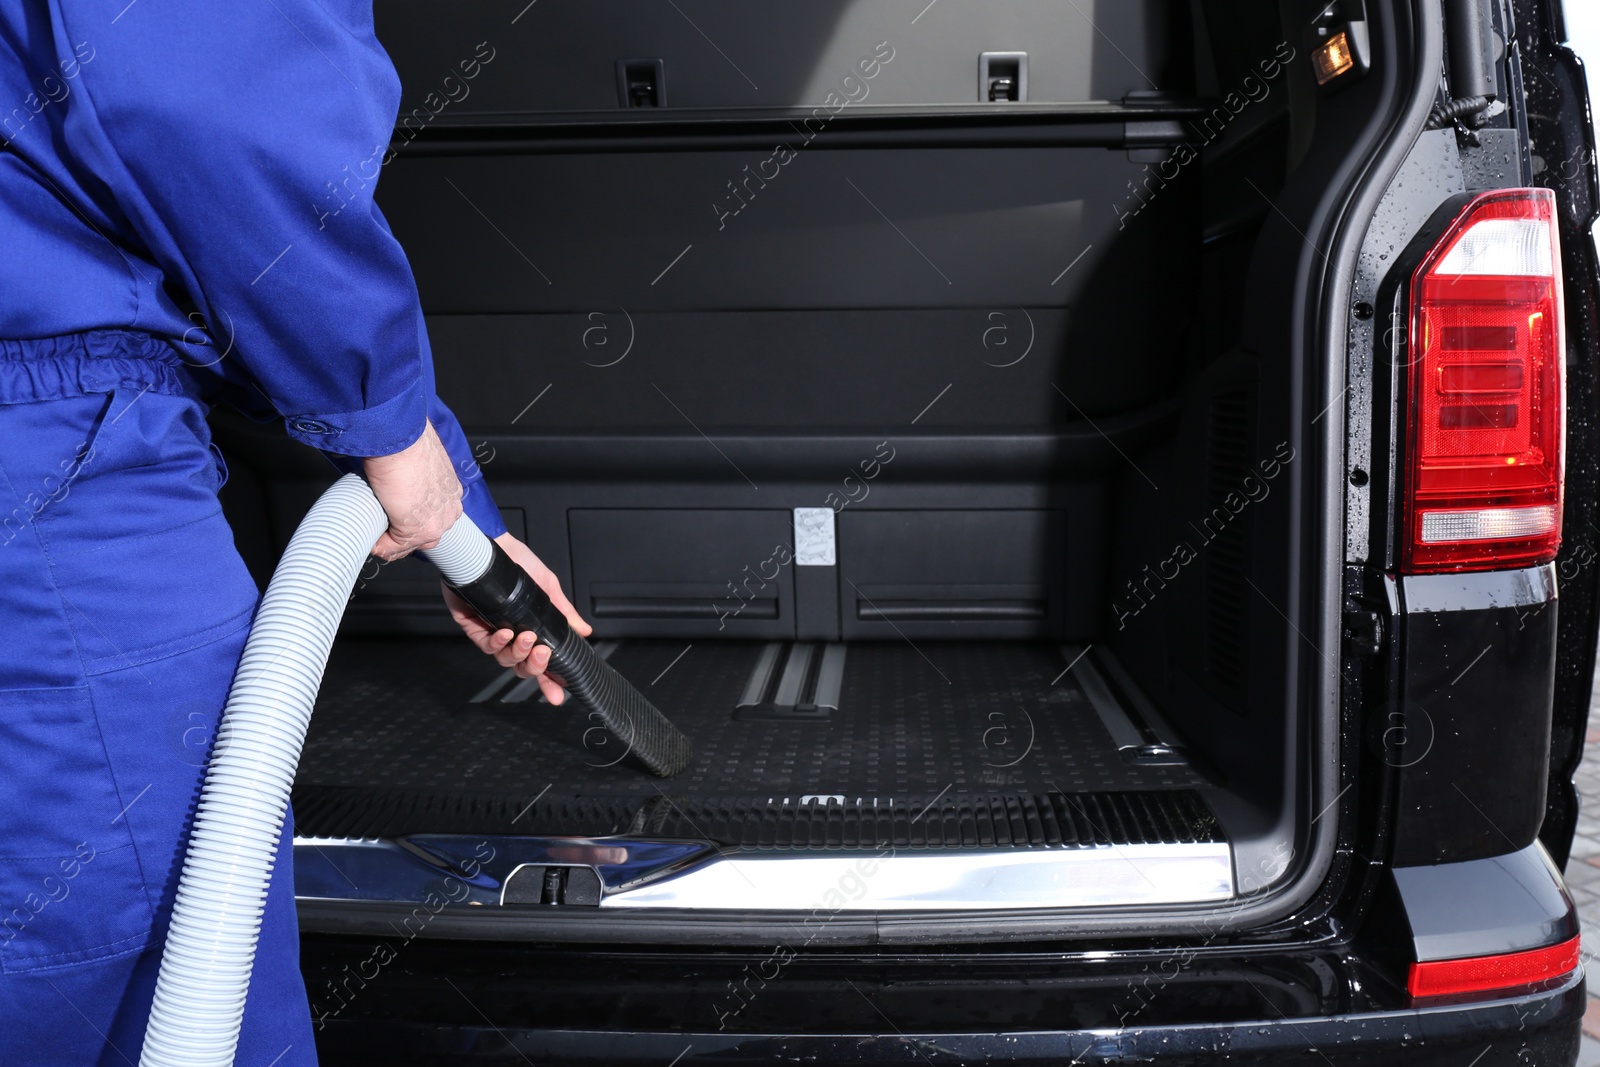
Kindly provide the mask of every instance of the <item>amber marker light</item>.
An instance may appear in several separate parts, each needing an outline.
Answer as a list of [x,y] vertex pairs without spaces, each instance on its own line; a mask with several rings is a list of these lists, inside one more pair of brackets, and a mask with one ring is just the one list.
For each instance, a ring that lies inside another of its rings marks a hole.
[[1318,85],[1323,85],[1354,68],[1355,60],[1347,32],[1341,31],[1330,38],[1311,54]]

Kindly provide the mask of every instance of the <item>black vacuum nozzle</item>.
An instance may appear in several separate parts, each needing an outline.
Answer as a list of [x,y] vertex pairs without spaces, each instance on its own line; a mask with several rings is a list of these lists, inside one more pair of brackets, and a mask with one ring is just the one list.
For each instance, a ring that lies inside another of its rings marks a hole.
[[446,583],[493,627],[535,632],[538,642],[551,648],[548,671],[581,705],[598,715],[602,723],[621,741],[631,757],[657,776],[669,777],[682,771],[692,759],[692,743],[662,713],[608,664],[571,627],[541,587],[496,544],[491,543],[494,555],[486,572],[472,583]]

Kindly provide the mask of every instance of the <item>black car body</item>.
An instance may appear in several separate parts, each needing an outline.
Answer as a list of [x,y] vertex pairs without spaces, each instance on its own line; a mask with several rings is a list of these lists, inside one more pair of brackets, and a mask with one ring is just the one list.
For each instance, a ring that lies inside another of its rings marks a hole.
[[[654,782],[574,708],[550,709],[453,638],[422,563],[370,568],[350,603],[295,790],[303,961],[324,1063],[461,1063],[1573,1063],[1585,1001],[1576,912],[1563,884],[1596,648],[1600,471],[1594,151],[1582,65],[1564,45],[1560,0],[1325,0],[1238,4],[838,0],[824,4],[548,0],[451,8],[383,0],[377,24],[407,92],[395,138],[342,180],[370,182],[417,272],[443,395],[465,424],[509,525],[554,567],[612,662],[687,730],[703,759],[677,780]],[[234,475],[224,501],[260,578],[329,473],[250,426],[217,420]]]

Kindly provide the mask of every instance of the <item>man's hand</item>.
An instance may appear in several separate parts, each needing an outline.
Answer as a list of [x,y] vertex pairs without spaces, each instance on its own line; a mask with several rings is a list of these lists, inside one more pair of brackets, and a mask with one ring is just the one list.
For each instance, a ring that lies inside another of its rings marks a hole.
[[[509,629],[491,630],[469,605],[442,584],[445,599],[452,616],[467,636],[481,651],[494,657],[501,666],[513,668],[519,678],[538,678],[541,690],[552,705],[560,705],[566,694],[560,685],[545,675],[549,658],[549,647],[535,644],[536,635],[531,632],[515,634]],[[560,586],[558,579],[527,546],[507,532],[494,539],[508,555],[543,589],[579,635],[588,637],[593,628],[580,617]]]
[[[390,520],[390,526],[373,547],[372,554],[390,562],[419,549],[432,548],[462,513],[460,501],[463,491],[450,458],[430,422],[419,439],[405,450],[389,456],[364,459],[366,478]],[[524,678],[539,677],[540,687],[551,704],[560,704],[566,695],[560,685],[544,676],[549,657],[549,647],[536,644],[533,632],[515,634],[507,628],[493,632],[467,604],[441,583],[449,612],[475,646]],[[533,578],[581,636],[587,637],[593,630],[577,613],[554,575],[527,546],[508,533],[495,539],[509,556]]]
[[390,526],[374,545],[372,554],[386,561],[402,558],[414,550],[432,548],[462,513],[461,500],[463,490],[453,464],[431,423],[427,421],[422,436],[403,451],[387,456],[365,458],[363,464],[366,479],[389,518]]

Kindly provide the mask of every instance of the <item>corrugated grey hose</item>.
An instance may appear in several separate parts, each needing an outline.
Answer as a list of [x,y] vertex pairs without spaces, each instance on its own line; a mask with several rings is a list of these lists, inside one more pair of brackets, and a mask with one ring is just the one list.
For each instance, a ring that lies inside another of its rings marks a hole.
[[[373,544],[388,526],[388,518],[364,479],[350,473],[322,495],[295,532],[264,594],[231,688],[201,794],[163,954],[140,1062],[141,1067],[229,1067],[233,1062],[268,884],[308,723],[345,604]],[[638,728],[616,732],[657,773],[673,773],[689,760],[688,742],[565,626],[546,619],[548,600],[531,581],[517,581],[505,567],[527,576],[464,515],[425,556],[493,625],[540,617],[539,640],[554,643],[551,672],[559,665],[574,676],[561,675],[573,696],[613,701],[608,716]]]
[[345,475],[318,500],[297,529],[265,592],[235,675],[205,779],[166,940],[140,1062],[142,1067],[226,1067],[233,1063],[266,893],[301,749],[321,679],[349,593],[376,540],[388,527],[387,515],[359,475]]

